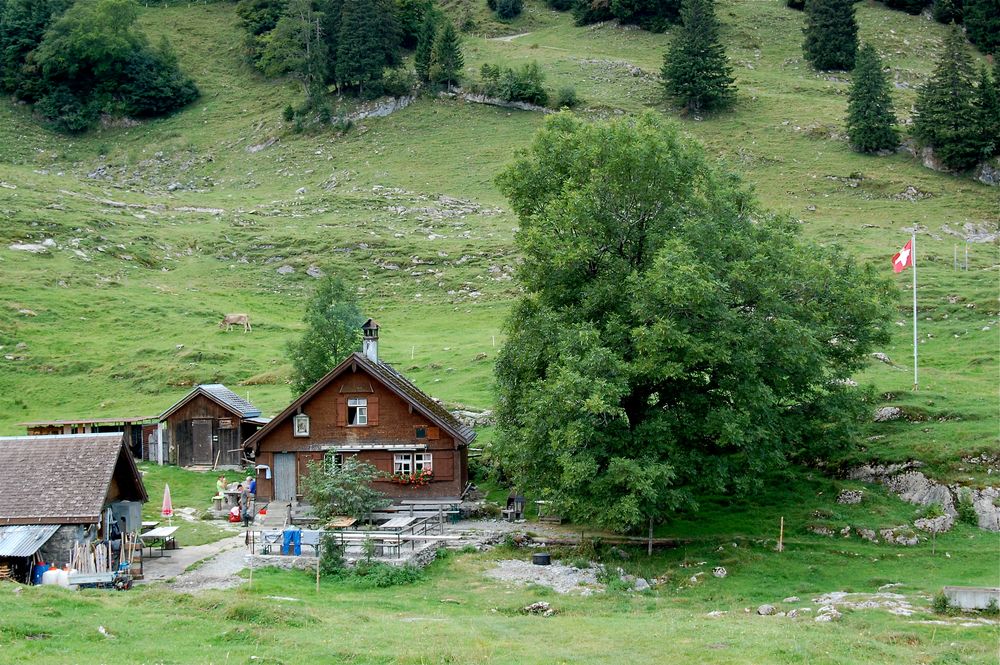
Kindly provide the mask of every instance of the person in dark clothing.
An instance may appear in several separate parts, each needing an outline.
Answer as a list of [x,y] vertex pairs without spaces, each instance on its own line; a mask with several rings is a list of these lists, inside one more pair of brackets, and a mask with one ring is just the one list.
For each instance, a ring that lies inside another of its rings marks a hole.
[[251,501],[249,488],[248,488],[241,484],[237,489],[239,491],[238,500],[238,504],[244,527],[249,527],[251,519],[250,501]]

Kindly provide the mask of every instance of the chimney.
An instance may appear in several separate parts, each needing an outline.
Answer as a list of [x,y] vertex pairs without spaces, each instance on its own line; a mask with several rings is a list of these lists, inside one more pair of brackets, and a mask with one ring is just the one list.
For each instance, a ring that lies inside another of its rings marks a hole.
[[379,326],[377,322],[370,318],[362,325],[363,337],[363,352],[366,357],[373,362],[378,363],[378,336]]

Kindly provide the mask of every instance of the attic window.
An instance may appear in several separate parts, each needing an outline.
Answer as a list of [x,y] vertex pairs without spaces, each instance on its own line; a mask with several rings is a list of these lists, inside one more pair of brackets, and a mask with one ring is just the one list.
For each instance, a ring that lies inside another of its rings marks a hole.
[[368,423],[368,407],[366,398],[350,398],[348,401],[348,426],[366,426]]
[[415,436],[419,439],[424,438],[426,438],[426,428],[424,427],[417,427]]

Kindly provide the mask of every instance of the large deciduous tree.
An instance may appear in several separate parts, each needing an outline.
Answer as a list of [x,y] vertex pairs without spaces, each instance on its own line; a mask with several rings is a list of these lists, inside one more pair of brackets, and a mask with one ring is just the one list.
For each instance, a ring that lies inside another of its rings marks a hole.
[[894,112],[888,79],[882,69],[882,63],[874,46],[866,43],[858,52],[848,101],[847,131],[852,145],[861,152],[875,152],[894,149],[898,144],[898,135],[895,128],[896,118]]
[[573,520],[626,531],[665,520],[676,509],[693,505],[696,490],[745,492],[758,486],[763,473],[794,460],[813,460],[848,443],[865,413],[859,391],[843,379],[863,366],[873,345],[887,340],[886,321],[893,301],[891,285],[843,254],[797,238],[796,225],[759,209],[748,191],[732,176],[713,169],[702,149],[654,114],[590,125],[565,112],[549,118],[529,149],[499,175],[498,183],[520,221],[517,242],[525,260],[517,276],[525,292],[506,323],[508,338],[496,363],[498,433],[494,446],[505,471],[520,489],[550,500]]
[[328,73],[329,50],[325,27],[326,19],[323,13],[315,10],[312,0],[290,0],[286,9],[274,28],[267,36],[258,66],[266,76],[294,75],[302,84],[308,101],[315,104],[323,94]]
[[853,68],[858,42],[857,38],[858,28],[855,16],[854,0],[806,0],[805,7],[806,25],[804,29],[805,38],[803,48],[805,57],[817,70],[849,70]]
[[690,112],[723,108],[731,105],[735,97],[734,79],[723,47],[719,39],[719,25],[715,15],[712,0],[685,0],[681,9],[682,26],[678,30],[665,59],[661,74],[667,94],[679,102]]
[[289,343],[286,351],[293,366],[292,389],[295,395],[301,394],[352,352],[359,349],[362,337],[361,326],[364,320],[357,303],[356,293],[337,277],[327,276],[319,284],[307,307],[304,319],[307,329],[299,340]]
[[957,25],[952,27],[944,42],[944,47],[931,78],[919,91],[915,109],[913,133],[921,143],[932,147],[936,156],[947,167],[953,169],[967,169],[975,165],[981,157],[982,150],[979,117],[975,106],[974,71],[971,57],[968,52],[965,39]]

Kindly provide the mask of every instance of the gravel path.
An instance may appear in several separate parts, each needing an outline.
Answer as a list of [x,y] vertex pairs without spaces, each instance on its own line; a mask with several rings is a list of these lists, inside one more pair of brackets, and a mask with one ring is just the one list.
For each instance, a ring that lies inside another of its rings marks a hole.
[[243,534],[214,544],[218,547],[216,554],[200,560],[201,564],[192,570],[178,574],[167,586],[173,590],[185,592],[194,592],[211,589],[229,589],[241,584],[245,581],[236,574],[247,567],[246,558],[246,548]]

